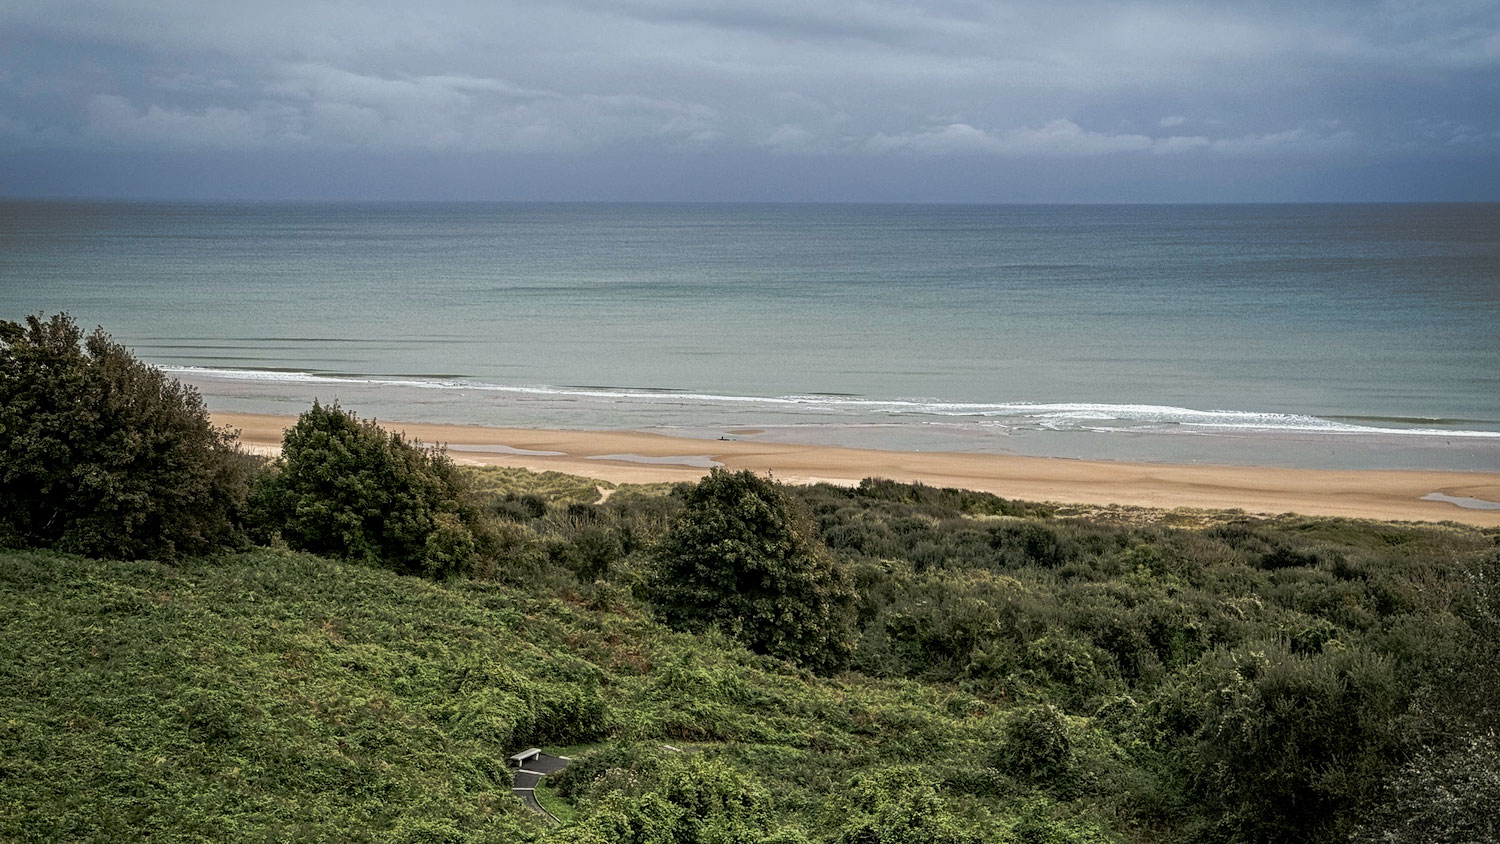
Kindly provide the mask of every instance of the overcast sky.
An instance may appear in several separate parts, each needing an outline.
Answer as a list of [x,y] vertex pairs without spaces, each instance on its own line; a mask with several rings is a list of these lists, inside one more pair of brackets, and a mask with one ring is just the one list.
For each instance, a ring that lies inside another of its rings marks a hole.
[[1169,2],[895,0],[426,0],[400,3],[375,0],[0,0],[0,195],[201,198],[332,198],[1052,202],[1091,201],[1500,200],[1500,2],[1464,0]]

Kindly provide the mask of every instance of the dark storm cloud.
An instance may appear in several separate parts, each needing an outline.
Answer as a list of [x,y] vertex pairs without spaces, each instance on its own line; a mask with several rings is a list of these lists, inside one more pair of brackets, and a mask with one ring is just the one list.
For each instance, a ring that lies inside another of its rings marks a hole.
[[[0,192],[76,192],[67,172],[92,172],[129,193],[130,173],[166,194],[223,191],[200,179],[173,185],[172,161],[221,162],[236,180],[263,168],[269,195],[343,194],[330,162],[381,162],[365,192],[382,196],[390,185],[427,184],[424,195],[535,196],[684,198],[919,199],[1439,198],[1500,193],[1500,13],[1496,2],[1268,3],[1255,4],[1040,2],[686,2],[682,0],[560,0],[552,2],[305,3],[207,4],[182,0],[0,0]],[[424,182],[415,173],[451,173],[459,160],[476,173]],[[276,189],[275,167],[306,171],[294,184]],[[1454,195],[1450,174],[1466,167],[1478,174]],[[698,179],[673,192],[674,172]]]

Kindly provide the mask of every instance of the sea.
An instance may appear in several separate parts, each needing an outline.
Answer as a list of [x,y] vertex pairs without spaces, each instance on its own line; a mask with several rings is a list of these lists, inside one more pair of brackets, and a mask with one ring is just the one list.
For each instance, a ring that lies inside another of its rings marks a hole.
[[176,203],[0,201],[0,320],[64,311],[197,389],[212,410],[298,414],[317,398],[378,419],[546,428],[643,430],[697,437],[1116,460],[1308,467],[1500,470],[1500,204],[1010,206],[688,204]]

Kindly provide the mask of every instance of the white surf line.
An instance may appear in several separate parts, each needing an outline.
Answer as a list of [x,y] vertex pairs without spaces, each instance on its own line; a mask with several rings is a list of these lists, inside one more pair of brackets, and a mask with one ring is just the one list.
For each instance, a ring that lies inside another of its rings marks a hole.
[[1117,429],[1093,423],[1119,422],[1129,426],[1180,426],[1196,429],[1275,433],[1344,434],[1462,439],[1500,439],[1500,431],[1417,427],[1387,427],[1347,423],[1305,414],[1214,409],[1205,410],[1169,405],[1028,401],[975,402],[904,398],[890,399],[817,395],[748,396],[695,392],[652,391],[624,388],[578,388],[508,385],[473,380],[331,375],[313,373],[186,366],[164,366],[166,372],[223,379],[293,383],[355,384],[440,390],[490,392],[569,399],[584,398],[639,401],[654,404],[697,403],[791,409],[819,412],[856,410],[877,414],[928,416],[1036,425],[1066,430],[1077,428],[1110,431]]

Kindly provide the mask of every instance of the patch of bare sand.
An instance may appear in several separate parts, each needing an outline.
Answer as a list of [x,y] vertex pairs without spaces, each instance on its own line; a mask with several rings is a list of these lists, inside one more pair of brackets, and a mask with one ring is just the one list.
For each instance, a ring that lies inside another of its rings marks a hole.
[[[453,452],[452,457],[466,464],[514,466],[540,471],[557,471],[617,483],[693,482],[708,470],[690,466],[601,459],[602,454],[659,457],[699,456],[733,469],[751,469],[787,482],[851,484],[869,476],[990,492],[1007,498],[1074,505],[1120,505],[1160,509],[1241,510],[1263,514],[1293,513],[1388,520],[1452,521],[1480,526],[1500,526],[1500,511],[1467,509],[1447,502],[1422,500],[1431,492],[1500,502],[1500,474],[1441,471],[1367,470],[1325,470],[1090,461],[983,454],[897,452],[809,445],[696,439],[627,431],[570,431],[384,422],[385,426],[424,442],[501,447],[524,452],[562,452],[547,456],[479,451]],[[239,429],[242,443],[253,450],[274,451],[293,417],[223,413],[214,415],[216,423]]]

